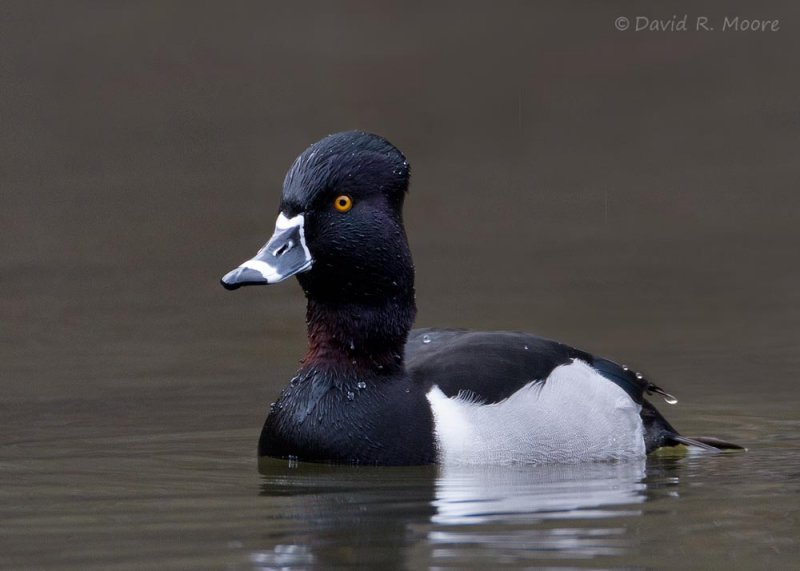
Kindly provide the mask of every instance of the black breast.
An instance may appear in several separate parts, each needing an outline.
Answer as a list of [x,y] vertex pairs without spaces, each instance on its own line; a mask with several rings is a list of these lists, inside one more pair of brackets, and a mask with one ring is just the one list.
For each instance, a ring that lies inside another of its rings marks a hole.
[[435,454],[432,413],[424,394],[406,374],[379,375],[363,373],[357,376],[338,374],[336,370],[321,370],[313,368],[301,372],[273,405],[263,428],[259,444],[259,455],[280,458],[294,458],[302,461],[378,465],[418,465],[435,463]]

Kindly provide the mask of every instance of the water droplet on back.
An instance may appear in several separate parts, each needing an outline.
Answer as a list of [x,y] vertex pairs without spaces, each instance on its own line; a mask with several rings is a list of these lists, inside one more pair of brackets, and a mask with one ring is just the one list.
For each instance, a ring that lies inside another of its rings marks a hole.
[[347,391],[346,396],[347,400],[349,401],[353,401],[355,396],[353,392],[351,391]]
[[365,389],[367,385],[366,384],[364,381],[359,381],[356,386],[357,386],[358,389],[361,390]]
[[425,344],[429,344],[431,341],[431,339],[429,335],[425,334],[424,336],[423,334],[422,342]]

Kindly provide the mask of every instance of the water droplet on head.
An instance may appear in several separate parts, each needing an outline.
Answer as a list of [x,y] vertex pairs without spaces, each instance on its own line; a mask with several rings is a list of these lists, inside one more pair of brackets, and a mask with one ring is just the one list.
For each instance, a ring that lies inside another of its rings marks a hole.
[[431,341],[431,339],[429,335],[425,334],[422,338],[422,342],[425,344],[429,344]]
[[524,350],[529,350],[529,347],[526,345],[524,345]]
[[346,396],[347,400],[349,401],[353,401],[355,396],[353,392],[351,391],[347,391]]
[[643,375],[641,373],[637,372],[635,375],[638,380],[642,380],[643,379]]
[[275,402],[271,402],[269,406],[270,412],[275,412],[276,408],[276,404]]
[[362,390],[366,388],[366,382],[362,381],[359,381],[356,385],[359,390]]
[[668,404],[673,405],[678,403],[678,399],[671,395],[668,395],[664,397],[665,402]]

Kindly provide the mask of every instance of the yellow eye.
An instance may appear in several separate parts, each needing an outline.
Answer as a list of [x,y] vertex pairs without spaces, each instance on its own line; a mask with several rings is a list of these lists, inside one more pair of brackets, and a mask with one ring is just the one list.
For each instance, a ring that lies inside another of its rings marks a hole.
[[352,200],[349,196],[345,195],[341,195],[335,199],[334,204],[334,208],[338,211],[343,213],[349,211],[352,207]]

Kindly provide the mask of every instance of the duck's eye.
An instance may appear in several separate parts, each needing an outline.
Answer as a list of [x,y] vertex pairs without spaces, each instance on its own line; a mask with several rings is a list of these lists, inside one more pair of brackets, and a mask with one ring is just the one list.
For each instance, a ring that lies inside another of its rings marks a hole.
[[335,209],[340,212],[345,212],[349,211],[352,207],[352,200],[349,196],[345,195],[340,195],[335,199],[334,204]]

